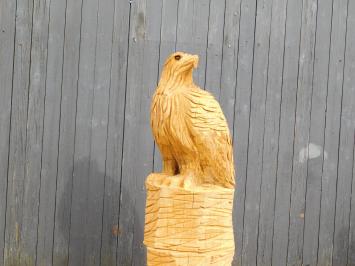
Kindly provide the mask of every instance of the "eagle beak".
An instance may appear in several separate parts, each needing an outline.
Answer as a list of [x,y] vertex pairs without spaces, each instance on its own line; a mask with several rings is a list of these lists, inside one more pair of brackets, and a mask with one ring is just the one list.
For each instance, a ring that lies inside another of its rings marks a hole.
[[193,54],[192,59],[193,68],[197,68],[199,62],[199,58],[198,55],[194,55]]
[[197,55],[193,55],[187,54],[185,58],[187,59],[185,59],[186,64],[187,64],[193,68],[197,68],[199,61],[199,56]]

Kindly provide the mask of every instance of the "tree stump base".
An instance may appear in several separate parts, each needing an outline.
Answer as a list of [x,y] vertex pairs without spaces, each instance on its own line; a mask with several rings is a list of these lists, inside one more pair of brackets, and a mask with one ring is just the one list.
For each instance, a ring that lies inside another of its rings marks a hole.
[[158,174],[151,174],[146,181],[147,195],[145,221],[144,243],[147,247],[147,262],[148,266],[160,265],[219,265],[231,265],[235,249],[232,219],[234,189],[230,189],[212,185],[187,188],[162,185],[162,176]]

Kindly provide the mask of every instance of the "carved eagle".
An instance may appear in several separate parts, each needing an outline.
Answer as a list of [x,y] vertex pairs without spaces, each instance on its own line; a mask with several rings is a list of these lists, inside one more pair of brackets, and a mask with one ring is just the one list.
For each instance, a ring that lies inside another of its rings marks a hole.
[[180,52],[176,52],[168,57],[164,65],[160,80],[153,97],[151,108],[151,126],[155,140],[162,155],[163,163],[162,173],[168,176],[180,177],[183,187],[187,180],[189,184],[212,184],[224,187],[234,188],[235,182],[232,143],[228,126],[224,115],[219,104],[210,93],[199,88],[193,81],[193,70],[198,64],[198,56]]

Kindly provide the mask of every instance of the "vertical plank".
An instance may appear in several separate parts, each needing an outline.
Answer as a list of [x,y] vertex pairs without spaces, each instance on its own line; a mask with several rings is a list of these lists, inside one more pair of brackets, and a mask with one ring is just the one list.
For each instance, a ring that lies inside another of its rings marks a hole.
[[14,56],[15,24],[16,2],[11,0],[0,2],[0,69],[1,91],[2,96],[0,98],[0,146],[0,196],[0,263],[4,262],[5,229],[7,196],[7,181],[9,148],[10,127],[11,113],[13,72]]
[[[343,105],[344,103],[343,112],[342,125],[346,124],[345,125],[350,128],[347,129],[347,134],[353,134],[353,156],[352,181],[350,210],[349,233],[348,262],[347,260],[348,265],[355,265],[355,128],[355,123],[354,119],[355,115],[354,105],[355,99],[354,100],[355,94],[355,78],[353,74],[355,71],[355,1],[349,1],[348,6],[347,34],[346,46],[347,48],[345,56],[346,62],[344,76],[344,86]],[[349,106],[345,107],[345,104],[349,104],[350,102],[351,110]],[[348,96],[349,92],[351,94]]]
[[353,44],[354,34],[350,30],[354,30],[354,27],[348,28],[348,17],[353,16],[348,9],[350,1],[347,1],[339,13],[346,17],[345,20],[342,20],[345,25],[344,51],[343,55],[338,55],[337,60],[343,62],[343,74],[341,88],[339,85],[339,90],[342,89],[341,100],[340,123],[340,137],[338,151],[338,177],[337,182],[335,219],[334,234],[334,238],[333,265],[347,265],[348,261],[349,241],[349,234],[351,209],[352,187],[354,152],[353,148],[355,139],[355,92],[354,81],[352,77],[355,64],[354,57],[354,51]]
[[317,265],[317,260],[319,225],[322,174],[323,164],[326,155],[323,148],[324,144],[325,113],[326,109],[327,83],[329,57],[332,8],[332,0],[326,1],[318,1],[316,32],[315,51],[313,82],[313,88],[311,108],[311,115],[309,139],[309,150],[306,152],[310,154],[315,149],[319,151],[313,157],[309,156],[307,168],[307,187],[304,229],[303,258],[303,264],[307,265]]
[[140,0],[132,3],[131,12],[128,71],[127,81],[126,110],[125,120],[124,147],[122,167],[122,177],[120,211],[119,223],[120,233],[118,241],[118,265],[145,265],[145,250],[142,243],[143,239],[145,196],[144,181],[147,175],[151,172],[153,165],[153,137],[147,132],[151,132],[149,120],[150,101],[157,82],[159,55],[160,27],[161,19],[161,9],[162,1],[158,0],[150,1]]
[[176,46],[177,50],[199,55],[199,66],[194,72],[194,82],[203,89],[205,85],[206,56],[208,29],[210,13],[210,0],[197,0],[193,1],[187,0],[179,0],[178,18]]
[[[160,40],[159,55],[160,53],[159,68],[159,75],[163,68],[165,61],[169,55],[175,51],[175,47],[176,43],[177,33],[178,5],[178,0],[172,1],[163,1],[162,5],[161,14],[161,21]],[[159,12],[158,10],[155,11]]]
[[[239,39],[240,5],[241,1],[230,0],[226,0],[225,7],[224,23],[222,60],[221,73],[220,104],[228,122],[231,133],[233,136],[234,124],[235,93],[237,79],[236,78],[238,63]],[[237,218],[236,213],[237,192],[234,197],[234,213],[233,218],[235,249],[235,256],[240,256],[240,252],[242,247],[241,241],[242,237],[239,233],[238,229],[239,227],[236,221]],[[235,160],[235,164],[237,184],[237,189],[239,186],[238,180],[239,172],[239,166]],[[234,150],[240,148],[234,145]]]
[[302,2],[295,0],[288,0],[287,6],[284,55],[283,64],[283,73],[281,99],[279,130],[278,159],[277,170],[275,212],[273,242],[272,265],[286,265],[287,257],[288,231],[289,223],[289,216],[292,170],[293,152],[294,130],[296,106],[296,97],[298,72],[299,49],[301,22]]
[[[355,210],[354,212],[355,200],[354,194],[355,188],[355,144],[354,142],[353,151],[353,164],[352,181],[351,196],[352,194],[351,201],[350,209],[349,234],[349,243],[348,258],[348,262],[347,260],[348,265],[354,265],[355,263],[355,230],[354,226],[355,218]],[[355,138],[355,132],[354,134],[354,140]],[[349,6],[349,10],[351,10],[350,8]],[[350,19],[349,22],[351,21]]]
[[[91,160],[92,138],[93,114],[95,71],[98,26],[98,8],[99,4],[98,0],[84,0],[82,8],[81,34],[78,87],[77,110],[76,121],[75,142],[74,165],[71,212],[69,252],[69,265],[96,265],[101,261],[95,252],[91,254],[90,246],[95,240],[96,233],[90,226],[91,220],[95,218],[88,216],[91,209],[90,204],[94,204],[91,198],[91,178],[92,174],[96,174],[98,179],[102,180],[103,178],[96,162]],[[98,245],[101,243],[96,240]],[[103,146],[106,146],[104,141]]]
[[287,1],[281,0],[274,0],[272,4],[271,17],[271,24],[269,56],[268,76],[267,85],[265,109],[265,119],[263,145],[263,156],[262,175],[260,202],[260,211],[258,241],[257,265],[272,265],[272,243],[274,230],[273,226],[274,222],[275,191],[276,185],[277,163],[280,114],[281,92],[282,84],[284,48],[286,16],[286,7]]
[[[194,17],[194,2],[186,0],[178,0],[178,6],[177,4],[178,11],[177,18],[176,41],[176,51],[183,51],[187,52],[192,53],[194,52],[193,48],[192,43],[194,39]],[[201,55],[199,55],[201,60]]]
[[[246,179],[248,148],[249,120],[250,110],[250,95],[252,79],[252,70],[255,23],[256,5],[256,1],[242,1],[240,9],[241,14],[240,21],[239,30],[237,79],[235,99],[235,106],[234,115],[235,119],[233,132],[234,132],[233,140],[234,146],[234,157],[239,170],[237,174],[237,187],[235,208],[236,208],[235,216],[236,232],[237,237],[241,238],[241,241],[236,241],[241,253],[243,245],[244,206],[246,183]],[[242,253],[238,254],[235,263],[238,265],[242,265],[242,258],[244,254]]]
[[[142,78],[140,86],[143,90],[144,98],[144,104],[140,104],[141,110],[145,110],[144,116],[140,115],[139,123],[148,128],[142,132],[146,133],[140,137],[143,140],[151,142],[147,151],[148,158],[151,167],[149,173],[153,167],[152,153],[153,149],[153,138],[151,134],[147,134],[147,132],[151,132],[149,119],[151,98],[157,85],[157,81],[159,62],[160,32],[161,32],[161,13],[163,1],[160,0],[146,2],[146,7],[145,42],[143,60],[143,69]],[[145,191],[145,181],[147,174],[144,170],[144,175],[137,175],[136,184],[136,193],[137,195],[135,203],[134,231],[133,248],[133,265],[146,265],[146,250],[143,244],[144,235],[145,209],[146,192]]]
[[193,25],[194,21],[193,17],[194,13],[193,3],[192,1],[182,0],[178,0],[178,6],[177,4],[178,12],[177,16],[176,43],[176,49],[174,50],[180,51],[184,51],[192,53],[193,51],[192,50],[191,43],[193,39],[193,32],[194,28]]
[[223,49],[223,36],[225,8],[226,1],[215,0],[211,0],[210,5],[210,10],[207,41],[206,48],[207,46],[206,63],[206,72],[204,86],[205,89],[210,91],[215,97],[217,100],[220,98],[221,82],[222,55]]
[[36,250],[37,248],[38,217],[39,195],[41,179],[42,155],[43,133],[44,103],[46,86],[47,46],[49,18],[49,0],[42,0],[40,1],[34,1],[33,12],[32,32],[30,66],[30,77],[27,117],[26,157],[25,175],[24,185],[25,189],[23,197],[22,225],[21,242],[21,247],[25,252],[25,254],[21,254],[20,261],[26,261],[29,256],[35,258],[37,264]]
[[264,134],[265,112],[267,78],[269,63],[269,49],[271,14],[272,1],[258,0],[256,6],[256,17],[255,34],[252,76],[251,99],[249,127],[248,161],[246,176],[247,176],[246,185],[246,193],[244,206],[245,210],[244,218],[243,245],[243,255],[242,259],[243,265],[256,265],[257,261],[258,247],[258,228],[260,208],[260,190],[261,186],[263,158],[263,140]]
[[[141,95],[138,91],[138,79],[141,79],[142,72],[140,67],[142,63],[142,44],[144,36],[145,18],[145,6],[142,7],[141,1],[135,1],[130,4],[130,28],[128,44],[128,51],[127,74],[125,101],[124,134],[122,152],[122,171],[120,191],[121,189],[119,208],[118,227],[120,231],[117,244],[117,265],[132,265],[133,233],[134,235],[134,215],[135,180],[136,176],[134,170],[141,168],[139,167],[132,168],[125,165],[130,161],[135,162],[137,154],[133,142],[137,141],[137,136],[132,134],[136,131],[137,123],[136,121],[137,117],[133,111],[139,112],[138,108],[136,109],[132,106],[138,99]],[[134,80],[133,73],[137,74]],[[144,158],[146,162],[150,158]],[[128,152],[130,157],[126,157]],[[136,42],[139,36],[138,43]]]
[[90,122],[91,138],[89,169],[87,197],[87,209],[85,214],[87,218],[85,232],[87,240],[83,243],[85,247],[85,265],[100,265],[102,259],[107,262],[106,257],[101,257],[101,240],[103,216],[103,206],[105,187],[105,166],[106,158],[108,117],[111,62],[112,39],[114,11],[114,1],[110,0],[103,0],[98,2],[97,21],[97,27],[95,51],[93,90],[92,95],[92,117]]
[[339,153],[338,155],[339,144],[341,104],[343,76],[346,24],[347,4],[347,0],[341,1],[333,1],[333,12],[332,23],[331,40],[330,59],[329,64],[327,106],[326,115],[325,138],[324,150],[327,154],[327,158],[325,158],[323,169],[321,206],[319,238],[318,265],[332,265],[332,258],[334,242],[334,220],[335,214],[336,192],[338,171]]
[[15,264],[25,264],[34,265],[36,258],[28,256],[25,260],[25,253],[30,252],[21,248],[22,232],[22,220],[24,192],[25,190],[24,185],[26,173],[26,153],[27,127],[28,95],[28,90],[30,83],[30,56],[31,50],[32,28],[33,1],[17,1],[15,29],[14,68],[13,73],[13,86],[10,145],[9,158],[6,219],[4,261],[4,265]]
[[128,1],[114,1],[114,14],[112,44],[110,81],[109,96],[108,132],[106,154],[105,186],[102,233],[101,240],[101,265],[116,265],[117,247],[117,238],[120,231],[118,225],[120,194],[121,170],[124,121],[125,91],[126,85],[127,58],[128,48],[129,17],[130,11],[130,5]]
[[[211,0],[194,0],[193,3],[193,34],[192,38],[188,42],[192,45],[191,49],[192,53],[199,55],[199,63],[198,68],[194,70],[194,82],[199,86],[204,89],[206,89],[206,67],[208,39],[209,26],[209,22],[211,15]],[[219,3],[221,5],[220,0]],[[179,41],[179,34],[178,39]]]
[[[174,0],[170,1],[163,1],[162,5],[161,16],[162,16],[161,21],[160,44],[159,53],[160,60],[159,58],[159,66],[158,75],[160,74],[166,59],[171,53],[175,52],[177,27],[178,4],[179,0]],[[158,147],[155,144],[154,151],[154,171],[157,172],[161,171],[162,167],[162,163],[161,158]],[[158,79],[159,82],[160,75]]]
[[43,131],[43,147],[40,191],[39,208],[38,234],[37,257],[37,265],[52,265],[52,259],[55,200],[57,169],[59,130],[62,72],[65,13],[65,2],[61,1],[52,0],[50,4],[48,46],[46,85],[45,105]]
[[291,186],[291,194],[290,217],[288,249],[288,259],[287,263],[290,265],[302,265],[303,239],[305,204],[306,190],[307,168],[308,157],[313,155],[312,145],[309,141],[310,115],[312,94],[313,69],[314,55],[314,51],[316,24],[317,4],[317,0],[309,1],[303,1],[302,20],[300,47],[300,51],[296,101],[296,116],[293,163]]
[[[233,133],[234,126],[234,116],[235,94],[236,83],[237,81],[236,77],[238,62],[239,34],[240,6],[241,0],[226,0],[225,6],[224,23],[223,42],[222,51],[221,81],[220,88],[220,94],[219,101],[228,122],[231,133]],[[236,176],[238,176],[238,171],[236,171]]]
[[[355,198],[353,192],[354,194],[355,188],[355,142],[354,140],[353,155],[354,160],[353,165],[353,180],[351,190],[351,196],[352,194],[351,201],[350,209],[349,234],[349,241],[348,260],[348,265],[354,265],[355,263],[355,227],[354,229],[355,213],[354,209],[355,203]],[[355,135],[354,138],[355,140]]]
[[80,33],[81,17],[82,1],[72,0],[67,0],[65,12],[65,25],[64,38],[62,75],[60,113],[59,139],[58,150],[59,148],[58,161],[58,169],[56,185],[55,204],[54,236],[53,243],[53,265],[67,265],[69,258],[68,248],[69,246],[70,220],[70,214],[72,195],[72,184],[74,161],[74,149],[75,125],[77,98],[77,90],[79,51],[81,32]]

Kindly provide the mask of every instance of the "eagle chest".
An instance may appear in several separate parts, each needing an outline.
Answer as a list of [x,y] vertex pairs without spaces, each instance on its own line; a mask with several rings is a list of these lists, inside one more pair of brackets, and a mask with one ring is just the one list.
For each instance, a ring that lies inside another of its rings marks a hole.
[[163,145],[170,145],[174,134],[172,132],[172,125],[174,118],[175,113],[180,111],[173,107],[174,99],[174,95],[160,94],[162,95],[156,95],[153,100],[153,108],[151,114],[151,120],[153,131],[154,137],[158,144]]

